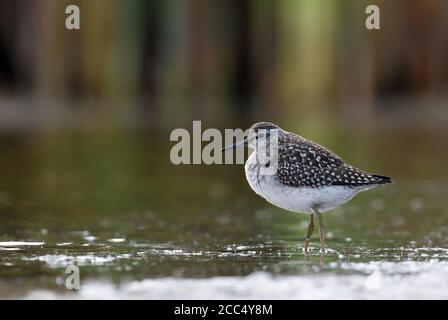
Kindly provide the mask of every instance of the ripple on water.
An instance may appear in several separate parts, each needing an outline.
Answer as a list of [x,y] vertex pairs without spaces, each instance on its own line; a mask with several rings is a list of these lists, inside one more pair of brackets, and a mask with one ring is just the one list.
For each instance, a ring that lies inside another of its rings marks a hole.
[[[75,297],[50,291],[33,291],[25,297],[30,298],[87,298],[196,299],[206,298],[217,299],[311,299],[356,298],[363,299],[448,298],[448,249],[439,247],[419,247],[414,241],[407,246],[375,248],[353,245],[347,246],[347,239],[341,240],[344,245],[334,242],[334,248],[328,248],[324,261],[320,263],[316,257],[320,256],[318,245],[313,246],[310,254],[305,259],[300,247],[294,242],[253,242],[209,245],[208,247],[185,247],[173,244],[127,243],[125,238],[111,238],[102,242],[89,243],[63,242],[53,245],[42,242],[1,242],[3,250],[23,250],[28,253],[21,257],[21,261],[36,261],[43,262],[51,269],[64,268],[69,264],[74,263],[80,266],[112,266],[119,273],[127,268],[117,261],[122,260],[135,266],[151,262],[151,267],[172,260],[194,260],[189,257],[200,257],[197,262],[202,264],[202,260],[231,261],[234,266],[235,260],[231,257],[242,257],[247,261],[261,262],[265,264],[263,269],[254,268],[249,276],[213,277],[200,279],[172,277],[123,282],[117,287],[108,282],[101,283],[85,278],[80,293]],[[92,246],[80,252],[79,247],[87,244]],[[107,246],[108,254],[104,254],[104,249],[96,250]],[[5,263],[17,263],[13,259]],[[411,290],[417,286],[420,290]]]

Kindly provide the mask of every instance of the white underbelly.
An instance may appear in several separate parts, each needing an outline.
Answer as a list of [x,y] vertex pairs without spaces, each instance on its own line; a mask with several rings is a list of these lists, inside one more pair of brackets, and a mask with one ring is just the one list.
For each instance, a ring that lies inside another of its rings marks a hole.
[[328,186],[319,188],[301,187],[290,187],[281,183],[275,175],[258,175],[258,170],[254,170],[255,163],[253,157],[253,153],[246,163],[245,169],[247,181],[252,189],[259,195],[272,204],[284,209],[295,212],[312,213],[314,208],[320,212],[324,212],[332,209],[339,205],[345,203],[351,199],[358,193],[369,188],[354,188],[342,186]]

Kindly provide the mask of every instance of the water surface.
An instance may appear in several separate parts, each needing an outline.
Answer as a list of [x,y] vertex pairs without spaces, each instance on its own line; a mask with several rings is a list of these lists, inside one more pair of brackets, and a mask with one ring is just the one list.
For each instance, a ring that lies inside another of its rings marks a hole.
[[[353,201],[325,215],[328,253],[320,255],[317,231],[307,256],[301,250],[308,221],[305,215],[288,213],[272,206],[252,193],[245,180],[242,166],[174,166],[169,162],[169,134],[136,131],[120,132],[77,132],[0,135],[0,297],[5,298],[246,298],[448,298],[448,182],[445,168],[448,158],[443,134],[427,132],[362,132],[355,134],[341,130],[338,134],[314,138],[338,151],[344,158],[365,169],[392,176],[398,183],[359,194]],[[65,288],[65,270],[68,264],[78,264],[81,274],[81,290],[76,293]]]

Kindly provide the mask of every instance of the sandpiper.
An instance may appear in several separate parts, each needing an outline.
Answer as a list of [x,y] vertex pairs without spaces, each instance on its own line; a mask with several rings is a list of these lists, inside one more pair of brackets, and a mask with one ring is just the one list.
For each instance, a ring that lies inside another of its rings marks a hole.
[[[289,211],[310,214],[310,220],[305,238],[304,251],[307,252],[311,236],[314,229],[314,217],[318,219],[321,252],[325,252],[325,237],[322,213],[330,210],[349,201],[358,193],[383,184],[387,184],[392,182],[391,178],[384,176],[367,173],[349,164],[333,152],[319,145],[296,134],[285,131],[273,123],[262,122],[254,124],[250,129],[249,133],[244,140],[224,148],[223,151],[246,146],[254,150],[246,162],[245,167],[246,178],[251,188],[259,195],[272,204]],[[272,174],[263,174],[263,169],[271,167],[273,158],[277,164]]]

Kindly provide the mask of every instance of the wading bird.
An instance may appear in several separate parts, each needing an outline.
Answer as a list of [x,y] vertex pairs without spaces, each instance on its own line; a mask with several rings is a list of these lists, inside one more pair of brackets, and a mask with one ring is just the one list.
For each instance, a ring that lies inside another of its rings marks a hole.
[[[239,142],[221,149],[225,151],[246,146],[254,150],[244,165],[247,180],[251,188],[259,195],[272,204],[289,211],[310,214],[310,220],[305,238],[304,251],[307,252],[311,236],[314,229],[314,218],[318,219],[321,252],[325,252],[325,237],[322,213],[330,210],[349,201],[358,193],[380,185],[392,183],[391,178],[384,176],[367,173],[347,163],[333,152],[296,134],[285,131],[273,123],[261,122],[253,125],[250,129],[247,138]],[[273,167],[275,170],[266,170]]]

